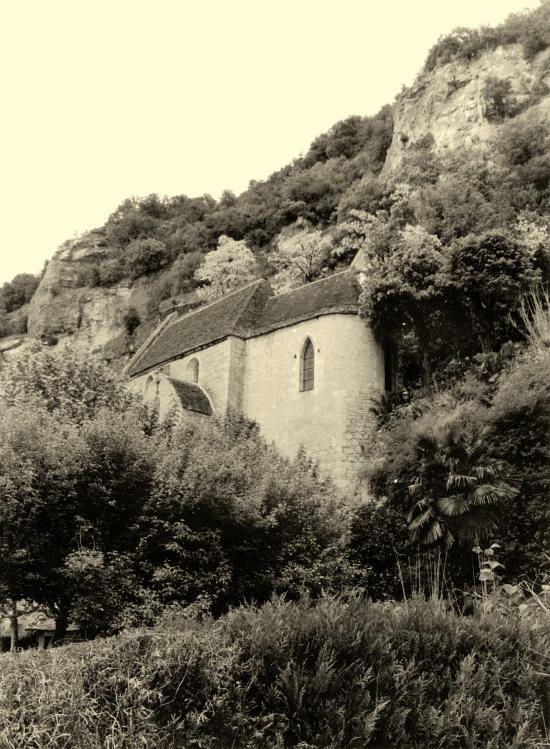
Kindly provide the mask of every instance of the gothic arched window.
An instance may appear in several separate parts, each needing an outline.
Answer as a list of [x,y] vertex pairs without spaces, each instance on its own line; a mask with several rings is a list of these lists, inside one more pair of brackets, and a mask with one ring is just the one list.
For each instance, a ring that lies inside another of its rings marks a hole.
[[314,390],[314,361],[315,357],[314,352],[314,348],[311,339],[307,338],[303,346],[300,361],[300,391]]
[[199,364],[198,360],[194,357],[189,363],[187,367],[187,378],[190,382],[194,383],[198,383],[199,377]]

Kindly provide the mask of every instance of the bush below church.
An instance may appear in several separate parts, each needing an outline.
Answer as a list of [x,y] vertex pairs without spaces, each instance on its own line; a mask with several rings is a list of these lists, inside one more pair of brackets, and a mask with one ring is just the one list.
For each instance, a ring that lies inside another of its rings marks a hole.
[[278,748],[411,747],[528,748],[542,741],[540,699],[544,685],[539,653],[548,652],[543,635],[528,632],[517,619],[462,617],[420,600],[402,604],[373,604],[357,597],[321,599],[318,603],[273,601],[260,608],[238,608],[217,621],[177,618],[155,630],[127,632],[115,638],[16,656],[3,655],[0,673],[0,745],[14,749],[128,747],[203,747]]

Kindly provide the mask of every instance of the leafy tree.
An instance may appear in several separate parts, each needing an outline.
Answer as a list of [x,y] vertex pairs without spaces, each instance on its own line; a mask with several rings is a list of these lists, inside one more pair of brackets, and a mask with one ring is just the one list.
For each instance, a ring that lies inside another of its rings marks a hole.
[[52,413],[65,414],[70,421],[80,423],[89,418],[104,407],[121,413],[139,406],[139,402],[128,391],[110,368],[98,361],[93,361],[69,348],[60,353],[52,351],[46,347],[38,345],[22,352],[19,356],[8,361],[0,371],[0,394],[8,405],[38,400],[46,410]]
[[203,263],[195,272],[194,278],[196,282],[206,285],[205,295],[210,298],[222,296],[245,283],[254,279],[257,275],[257,263],[254,255],[244,241],[236,241],[226,236],[220,236],[218,243],[218,248],[206,255]]
[[421,353],[425,388],[429,390],[431,383],[431,355],[438,324],[440,320],[440,309],[443,305],[444,271],[444,259],[438,239],[419,227],[408,227],[399,235],[399,243],[389,254],[381,256],[373,253],[367,256],[365,277],[361,299],[361,314],[374,329],[390,336],[398,344],[409,330],[416,335]]
[[0,290],[0,305],[4,307],[6,312],[11,312],[21,307],[29,302],[34,294],[39,283],[39,277],[28,273],[17,274],[10,282],[5,282]]
[[324,549],[335,543],[342,529],[331,494],[331,488],[316,477],[315,468],[301,455],[292,465],[281,458],[259,436],[256,426],[236,416],[205,429],[180,427],[174,434],[172,445],[161,455],[155,475],[155,487],[142,519],[140,530],[143,565],[149,570],[150,584],[164,603],[175,601],[185,604],[201,599],[217,611],[245,599],[265,600],[275,589],[283,590],[290,580],[295,586],[298,570],[308,570]]
[[482,91],[482,95],[485,106],[485,117],[490,121],[501,121],[509,117],[513,117],[517,110],[517,101],[513,95],[511,82],[507,79],[502,79],[495,76],[488,76],[485,81]]
[[[77,498],[76,481],[84,459],[83,447],[74,426],[40,409],[40,403],[35,400],[25,406],[19,405],[0,408],[0,429],[2,436],[0,443],[0,553],[2,557],[0,568],[0,598],[3,602],[11,601],[11,608],[16,612],[16,602],[22,599],[43,600],[44,593],[74,536]],[[17,629],[16,617],[12,613],[12,646],[15,645]]]
[[528,251],[514,239],[502,232],[494,231],[479,235],[471,235],[457,242],[453,247],[449,256],[449,276],[463,304],[469,312],[472,328],[477,335],[483,351],[488,352],[508,339],[513,332],[511,328],[510,317],[518,308],[522,295],[531,289],[540,281],[541,275]]
[[320,277],[323,268],[327,263],[332,247],[332,243],[329,237],[323,237],[319,231],[311,232],[305,231],[285,239],[279,239],[277,252],[272,253],[269,259],[271,263],[277,270],[277,289],[286,289],[310,282]]
[[168,264],[169,258],[167,249],[164,243],[154,239],[137,239],[130,242],[125,253],[124,266],[126,271],[131,278],[135,278],[155,272]]

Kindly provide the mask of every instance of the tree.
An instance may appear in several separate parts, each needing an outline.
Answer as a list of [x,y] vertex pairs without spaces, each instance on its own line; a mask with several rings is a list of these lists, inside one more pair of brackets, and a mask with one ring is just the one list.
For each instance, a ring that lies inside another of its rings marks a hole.
[[309,570],[324,550],[336,542],[343,529],[330,485],[318,478],[315,467],[302,454],[292,464],[283,459],[260,437],[256,425],[238,416],[231,416],[206,428],[179,427],[173,434],[173,441],[160,457],[154,477],[154,488],[140,523],[140,549],[144,569],[149,570],[149,584],[164,604],[175,602],[187,605],[199,600],[216,612],[246,600],[265,600],[276,590],[282,592],[291,585],[299,585],[298,578]]
[[205,286],[203,294],[208,298],[214,298],[225,295],[234,289],[252,280],[257,277],[257,265],[255,256],[244,241],[237,241],[225,236],[221,236],[218,241],[218,248],[206,255],[203,263],[195,272],[195,281]]
[[7,313],[11,312],[21,307],[29,302],[34,294],[39,283],[39,277],[28,273],[23,273],[15,276],[11,282],[5,282],[0,290],[0,305],[4,306]]
[[0,598],[11,608],[12,647],[15,647],[17,636],[17,602],[22,599],[42,600],[57,567],[63,563],[63,558],[74,539],[77,513],[77,477],[84,463],[84,449],[75,427],[66,421],[41,409],[38,400],[26,404],[0,408],[0,535]]
[[271,254],[269,261],[277,269],[276,283],[277,289],[289,289],[305,283],[308,283],[320,277],[322,270],[329,258],[332,247],[331,237],[325,237],[318,231],[304,231],[284,239],[279,238],[277,252]]
[[471,235],[455,243],[450,252],[448,271],[449,279],[470,315],[472,328],[478,338],[483,352],[491,351],[496,345],[504,343],[513,333],[510,316],[518,309],[523,294],[534,288],[542,277],[530,252],[515,239],[499,230],[476,235]]
[[438,326],[441,322],[441,308],[444,302],[443,290],[445,282],[443,274],[444,260],[439,240],[420,227],[408,226],[399,234],[397,246],[386,255],[371,253],[367,255],[363,289],[361,297],[361,315],[378,331],[390,337],[397,345],[406,333],[412,330],[417,337],[422,359],[424,387],[427,391],[431,384],[431,353]]
[[482,95],[485,105],[485,117],[490,121],[501,121],[514,115],[517,109],[517,101],[513,95],[511,81],[507,79],[502,79],[495,76],[488,76],[485,80]]
[[124,264],[125,269],[129,276],[134,279],[157,271],[168,264],[169,260],[169,255],[165,244],[155,239],[135,239],[129,244],[125,253]]
[[140,401],[126,389],[114,372],[102,362],[90,360],[69,347],[60,353],[38,344],[4,364],[0,371],[0,394],[8,405],[38,401],[50,413],[65,414],[70,421],[80,423],[89,418],[103,408],[107,408],[119,412],[140,408]]

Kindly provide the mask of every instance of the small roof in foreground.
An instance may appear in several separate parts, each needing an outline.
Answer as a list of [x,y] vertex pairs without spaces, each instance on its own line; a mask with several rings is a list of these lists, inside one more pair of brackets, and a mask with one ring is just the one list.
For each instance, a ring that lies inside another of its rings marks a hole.
[[208,415],[212,415],[212,408],[209,400],[202,388],[196,384],[185,381],[177,380],[169,378],[169,380],[176,392],[181,404],[184,409]]

